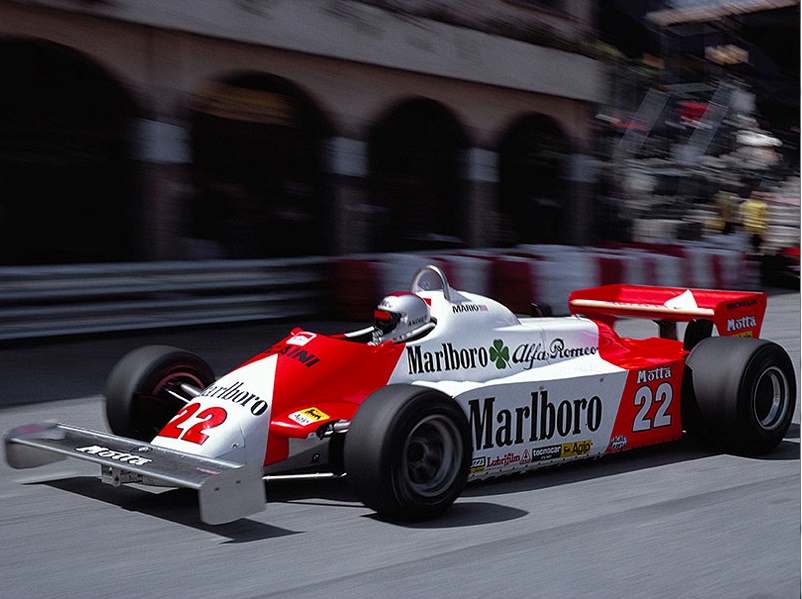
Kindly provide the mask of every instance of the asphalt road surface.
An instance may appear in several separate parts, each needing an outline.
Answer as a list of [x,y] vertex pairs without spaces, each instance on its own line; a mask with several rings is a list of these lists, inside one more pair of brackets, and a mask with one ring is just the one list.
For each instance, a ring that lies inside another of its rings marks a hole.
[[[511,597],[744,598],[800,598],[800,418],[798,405],[791,429],[777,451],[761,460],[713,453],[687,439],[665,446],[638,450],[587,463],[471,485],[445,516],[435,521],[409,525],[384,521],[356,500],[344,480],[269,483],[266,511],[224,526],[209,526],[199,522],[194,492],[133,487],[113,488],[97,481],[97,466],[72,460],[20,472],[0,463],[0,596],[7,597],[332,597]],[[219,373],[238,364],[290,330],[287,323],[26,344],[0,349],[1,398],[0,429],[50,419],[105,431],[100,392],[112,364],[129,349],[151,342],[178,345],[202,354]],[[800,295],[772,294],[762,336],[780,342],[793,357],[798,377],[800,360]],[[635,336],[647,324],[626,322],[621,332]],[[328,333],[336,323],[299,323]]]

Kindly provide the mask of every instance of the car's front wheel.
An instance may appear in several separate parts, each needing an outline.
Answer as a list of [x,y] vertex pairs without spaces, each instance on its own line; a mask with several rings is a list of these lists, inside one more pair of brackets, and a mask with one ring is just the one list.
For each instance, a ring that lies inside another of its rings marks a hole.
[[211,367],[202,359],[193,353],[170,346],[153,345],[138,348],[123,356],[113,369],[107,380],[105,390],[107,420],[112,431],[118,435],[144,441],[151,441],[182,406],[194,398],[188,388],[202,390],[215,380]]
[[727,451],[740,454],[763,454],[775,448],[785,437],[793,417],[796,400],[796,381],[791,359],[781,346],[766,340],[731,337],[713,337],[701,341],[688,356],[683,387],[682,417],[686,431],[703,441],[711,443]]
[[408,385],[389,385],[371,394],[361,405],[352,421],[345,439],[344,458],[347,480],[360,501],[383,516],[403,520],[420,520],[438,515],[452,505],[465,487],[470,467],[471,445],[466,415],[453,398],[433,389]]

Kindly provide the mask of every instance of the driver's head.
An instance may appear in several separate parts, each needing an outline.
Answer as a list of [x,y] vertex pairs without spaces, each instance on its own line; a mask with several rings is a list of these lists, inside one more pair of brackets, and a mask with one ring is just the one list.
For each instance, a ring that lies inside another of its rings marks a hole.
[[421,297],[409,292],[402,292],[386,296],[379,304],[374,313],[374,322],[373,343],[381,343],[388,340],[396,342],[405,340],[430,327],[431,320],[429,306]]

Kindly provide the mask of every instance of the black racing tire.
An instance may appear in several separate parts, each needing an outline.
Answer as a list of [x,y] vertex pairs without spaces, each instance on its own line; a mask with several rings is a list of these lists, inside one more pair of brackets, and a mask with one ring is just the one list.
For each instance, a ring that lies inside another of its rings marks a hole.
[[782,347],[767,340],[732,337],[713,337],[701,341],[687,357],[682,396],[682,417],[685,429],[690,435],[703,442],[728,452],[745,455],[761,455],[773,450],[785,437],[793,417],[796,403],[796,379],[791,359]]
[[395,384],[378,389],[363,402],[352,420],[345,438],[344,459],[347,479],[352,490],[363,503],[383,516],[391,519],[412,521],[432,518],[447,510],[460,495],[467,481],[470,467],[471,443],[467,416],[454,399],[437,390],[411,385]]
[[144,441],[151,441],[180,408],[192,399],[179,386],[184,383],[202,390],[215,380],[211,367],[202,359],[193,353],[174,347],[158,345],[139,347],[123,356],[110,373],[105,386],[106,417],[112,432],[117,435]]

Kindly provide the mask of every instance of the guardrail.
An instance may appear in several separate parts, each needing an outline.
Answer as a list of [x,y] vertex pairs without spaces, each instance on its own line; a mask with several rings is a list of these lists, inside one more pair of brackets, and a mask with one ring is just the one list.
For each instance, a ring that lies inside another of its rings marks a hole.
[[326,257],[192,262],[188,261],[0,268],[0,341],[95,333],[114,332],[209,324],[272,320],[295,317],[319,316],[324,313],[329,299]]
[[428,253],[424,252],[253,260],[188,261],[27,267],[0,267],[0,342],[48,337],[308,317],[364,321],[385,293],[407,289],[415,269],[430,262],[444,269],[454,287],[495,298],[518,313],[528,313],[532,300],[550,305],[556,314],[565,313],[569,293],[578,288],[618,283],[738,290],[754,287],[753,273],[745,252],[687,243],[683,246],[643,244],[612,249],[545,245],[522,245],[515,248]]

